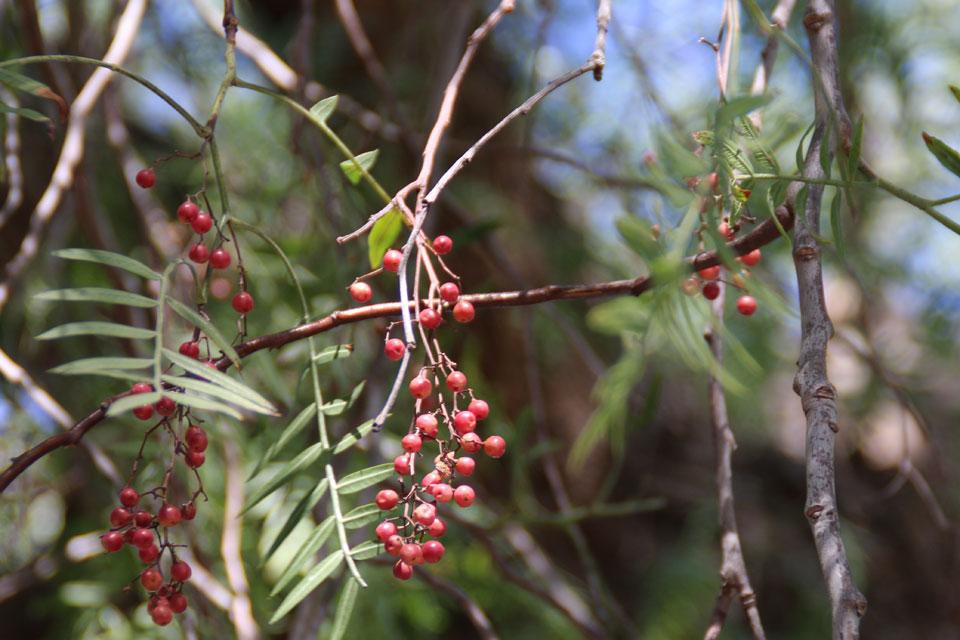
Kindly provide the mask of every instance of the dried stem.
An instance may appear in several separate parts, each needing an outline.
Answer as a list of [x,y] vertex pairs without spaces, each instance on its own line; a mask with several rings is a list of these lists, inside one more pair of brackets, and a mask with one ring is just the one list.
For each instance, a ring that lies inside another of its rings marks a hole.
[[230,614],[238,640],[257,640],[263,636],[253,616],[251,601],[241,553],[241,544],[243,520],[241,514],[243,508],[245,491],[245,480],[237,446],[230,438],[224,440],[223,446],[226,471],[226,490],[224,502],[223,532],[221,538],[221,554],[228,583],[231,591]]

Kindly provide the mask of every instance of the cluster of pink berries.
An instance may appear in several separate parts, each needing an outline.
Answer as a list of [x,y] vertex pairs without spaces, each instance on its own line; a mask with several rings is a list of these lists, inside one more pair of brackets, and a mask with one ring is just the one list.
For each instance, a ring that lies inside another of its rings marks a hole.
[[[184,520],[192,520],[196,514],[196,508],[192,500],[179,507],[169,504],[163,504],[155,515],[143,509],[136,509],[141,497],[136,490],[126,486],[119,494],[121,506],[114,508],[109,517],[112,529],[101,537],[101,543],[107,552],[114,553],[128,545],[136,549],[140,559],[146,566],[140,576],[140,582],[149,593],[148,611],[156,625],[165,626],[171,622],[175,613],[183,613],[188,607],[186,596],[182,593],[183,583],[191,577],[192,571],[189,564],[177,558],[174,544],[168,543],[168,530]],[[160,564],[163,554],[168,551],[171,558],[169,569],[169,581],[165,581]],[[159,527],[165,528],[162,535]]]
[[[221,270],[230,267],[232,260],[231,254],[221,246],[212,251],[202,242],[202,236],[213,228],[213,220],[210,215],[200,210],[197,205],[187,199],[177,208],[177,217],[182,223],[190,225],[193,231],[201,236],[201,240],[192,246],[188,252],[189,259],[193,262],[199,264],[209,263],[212,268]],[[240,291],[234,296],[232,303],[233,309],[242,315],[250,312],[254,307],[254,299],[247,291]],[[136,183],[143,188],[151,188],[156,182],[155,171],[151,168],[142,170],[136,175]]]
[[[700,291],[707,300],[714,300],[720,295],[720,288],[718,282],[721,272],[721,266],[714,266],[699,270],[698,277],[690,277],[684,280],[682,285],[684,292],[691,297]],[[742,295],[737,301],[736,307],[739,313],[748,317],[757,311],[757,302],[751,295]],[[755,249],[735,259],[747,267],[752,267],[759,263],[762,257],[760,249]],[[747,278],[750,272],[744,269],[732,277],[730,284],[742,290],[747,288]],[[737,231],[730,228],[727,222],[721,222],[718,227],[718,231],[722,237],[728,241],[733,239]]]

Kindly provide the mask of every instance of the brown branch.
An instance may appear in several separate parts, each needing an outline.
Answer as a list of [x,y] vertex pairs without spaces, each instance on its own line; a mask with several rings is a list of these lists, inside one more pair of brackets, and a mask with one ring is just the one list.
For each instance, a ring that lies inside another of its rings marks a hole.
[[[553,285],[527,290],[465,295],[460,298],[470,301],[476,308],[494,308],[532,305],[561,300],[570,300],[627,295],[638,296],[650,289],[654,284],[648,275],[633,279],[581,285]],[[286,345],[330,330],[336,327],[377,318],[400,315],[402,303],[392,302],[336,311],[326,317],[285,330],[255,338],[236,346],[236,351],[241,358],[264,349],[277,349]],[[41,457],[59,448],[76,444],[90,429],[106,417],[106,411],[113,402],[130,394],[129,391],[102,401],[99,408],[65,432],[44,441],[12,460],[11,465],[0,474],[0,494],[18,476]],[[738,255],[743,255],[778,238],[779,232],[771,219],[763,222],[756,229],[728,244],[728,248]],[[695,271],[719,264],[719,257],[715,249],[686,259],[690,270]],[[786,230],[793,226],[793,216],[785,206],[777,210],[778,219]],[[222,356],[217,362],[218,369],[225,370],[230,366],[230,360]],[[408,301],[408,308],[413,308],[417,301]]]
[[[720,574],[722,581],[721,589],[710,623],[703,640],[715,640],[719,638],[733,594],[738,594],[755,640],[765,640],[765,634],[760,618],[755,595],[750,583],[745,563],[736,519],[733,489],[732,458],[736,442],[729,422],[723,386],[717,376],[711,374],[709,382],[710,409],[716,459],[716,476],[718,496],[718,518],[721,530],[722,560]],[[722,331],[726,284],[720,283],[720,294],[711,304],[714,324],[705,336],[718,366],[722,365],[723,356]]]
[[[854,640],[859,638],[859,624],[868,604],[854,583],[841,536],[836,498],[834,452],[838,420],[837,394],[827,375],[826,348],[834,330],[825,305],[822,274],[821,248],[816,239],[820,226],[820,211],[824,185],[810,184],[806,202],[805,225],[797,225],[794,249],[802,332],[798,369],[793,386],[800,399],[806,418],[806,460],[807,494],[805,513],[811,528],[831,603],[834,640]],[[825,132],[834,112],[840,120],[840,135],[843,140],[843,122],[846,118],[841,98],[832,0],[811,0],[804,16],[813,62],[820,80],[814,82],[817,121],[804,164],[804,177],[825,178],[820,162],[820,146],[831,143]],[[795,182],[791,187],[794,195],[800,186]]]

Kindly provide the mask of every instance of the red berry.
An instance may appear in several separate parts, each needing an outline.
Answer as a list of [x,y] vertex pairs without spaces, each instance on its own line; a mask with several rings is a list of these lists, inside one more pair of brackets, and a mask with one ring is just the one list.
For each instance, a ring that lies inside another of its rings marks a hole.
[[467,387],[467,378],[461,371],[453,371],[446,379],[446,384],[449,389],[454,392],[461,392]]
[[376,536],[381,542],[385,542],[397,533],[397,526],[391,522],[381,522],[376,529]]
[[139,549],[147,548],[154,543],[154,536],[151,530],[142,528],[135,531],[132,537],[132,544]]
[[474,459],[466,456],[457,459],[455,467],[457,473],[466,476],[468,476],[472,474],[475,468],[476,463]]
[[408,434],[402,438],[401,445],[405,451],[412,453],[419,451],[422,445],[422,441],[421,437],[415,434]]
[[133,412],[136,417],[141,420],[149,420],[153,415],[154,409],[152,405],[144,405],[134,409]]
[[205,461],[205,453],[198,451],[188,451],[185,455],[186,464],[191,468],[195,469],[203,465]]
[[149,527],[153,522],[153,516],[150,512],[139,510],[134,515],[134,523],[136,527],[143,528]]
[[188,605],[186,597],[181,593],[175,593],[169,597],[170,609],[175,613],[183,613],[187,609]]
[[126,544],[130,544],[131,546],[135,546],[133,543],[133,536],[136,531],[136,528],[130,528],[125,531],[123,535],[124,541]]
[[418,523],[428,528],[436,518],[436,507],[430,504],[425,503],[418,506],[413,513],[413,519]]
[[132,514],[126,509],[122,507],[116,507],[111,513],[109,519],[114,528],[120,528],[130,523],[133,518]]
[[180,511],[181,509],[182,518],[189,521],[194,519],[196,515],[196,506],[191,502],[185,504],[181,506]]
[[369,301],[372,296],[372,290],[369,284],[362,282],[354,282],[349,289],[349,293],[354,300],[361,303]]
[[383,267],[388,271],[395,273],[398,271],[400,263],[402,259],[402,254],[400,251],[393,249],[389,249],[385,254],[383,258]]
[[453,307],[453,316],[456,321],[462,323],[470,322],[475,317],[475,311],[472,303],[466,300],[461,300]]
[[718,190],[719,184],[719,175],[715,172],[713,172],[708,175],[708,183],[712,191],[715,192]]
[[227,251],[221,248],[218,248],[211,253],[209,259],[211,267],[215,269],[226,269],[231,263],[231,256]]
[[185,201],[177,208],[177,215],[180,221],[186,224],[190,224],[195,219],[199,212],[198,207],[193,203],[189,201]]
[[739,298],[736,305],[739,313],[745,316],[751,316],[757,309],[757,303],[755,299],[750,296],[746,295]]
[[138,383],[134,384],[130,391],[134,394],[139,394],[152,392],[154,390],[150,384],[143,382]]
[[179,348],[179,353],[193,359],[198,359],[200,351],[199,346],[196,342],[189,341],[181,344]]
[[127,507],[135,507],[139,501],[139,495],[137,491],[129,487],[127,487],[120,491],[120,503]]
[[446,503],[452,501],[454,492],[453,489],[449,484],[443,483],[438,483],[430,486],[430,492],[439,503]]
[[197,214],[190,223],[193,230],[197,234],[202,235],[209,231],[213,225],[213,220],[209,215],[202,211]]
[[702,292],[705,298],[709,300],[714,300],[719,296],[720,290],[719,285],[715,282],[707,282],[703,287]]
[[419,429],[422,435],[429,438],[435,438],[438,433],[438,422],[436,417],[432,414],[426,413],[417,417],[416,421],[416,425]]
[[188,446],[191,451],[202,452],[208,447],[208,438],[205,431],[202,427],[195,425],[191,425],[188,429],[185,435],[185,440]]
[[457,413],[454,419],[454,426],[457,432],[461,435],[475,430],[477,420],[475,414],[468,410],[464,410]]
[[729,225],[727,222],[721,222],[718,226],[717,230],[722,238],[728,241],[733,239],[736,233]]
[[445,521],[438,517],[427,529],[427,533],[431,536],[435,538],[439,538],[443,536],[446,531],[446,526]]
[[198,243],[189,249],[189,257],[191,261],[200,264],[206,263],[210,256],[210,251],[205,245]]
[[754,266],[759,263],[761,257],[761,253],[760,249],[756,249],[742,256],[740,260],[743,264],[750,267]]
[[432,391],[432,385],[428,379],[422,376],[417,376],[410,381],[409,388],[410,392],[415,398],[422,399],[428,397]]
[[455,303],[460,294],[459,286],[452,282],[446,282],[440,286],[439,293],[442,300],[449,303]]
[[402,454],[394,459],[394,470],[399,475],[410,475],[412,472],[410,465],[410,460],[408,454]]
[[141,583],[147,591],[155,591],[163,585],[163,579],[161,574],[157,570],[151,569],[147,569],[141,576]]
[[394,338],[386,341],[385,346],[385,355],[391,360],[398,360],[402,359],[405,351],[405,345],[402,339]]
[[116,552],[122,548],[124,543],[124,535],[118,531],[110,531],[101,538],[101,543],[104,549],[108,552]]
[[139,187],[146,189],[151,188],[156,183],[156,177],[152,168],[139,171],[136,175],[135,179]]
[[475,492],[473,488],[467,485],[461,485],[454,491],[454,501],[461,507],[467,507],[471,506],[475,498]]
[[683,292],[688,296],[693,296],[697,294],[700,290],[700,285],[698,280],[694,277],[690,277],[683,280],[682,285]]
[[242,291],[234,296],[232,303],[232,305],[235,311],[241,314],[249,313],[254,307],[254,299],[249,293]]
[[707,281],[711,281],[717,279],[719,276],[720,270],[720,266],[712,266],[699,271],[699,275],[702,280]]
[[464,450],[469,453],[475,453],[479,451],[483,448],[483,443],[480,437],[474,432],[469,432],[462,436],[461,441],[461,445]]
[[146,564],[152,563],[160,554],[160,549],[155,543],[138,550],[138,555],[141,561]]
[[391,535],[384,543],[386,552],[391,556],[398,557],[404,543],[402,539],[399,535]]
[[430,473],[426,474],[423,478],[421,482],[421,486],[425,489],[431,486],[441,482],[440,475],[435,471],[431,471]]
[[436,253],[442,255],[449,253],[452,249],[453,244],[451,239],[448,236],[440,235],[433,239],[433,248]]
[[471,401],[468,407],[469,411],[474,414],[477,420],[484,420],[489,414],[489,406],[487,402],[476,398],[475,400]]
[[171,416],[175,411],[177,406],[175,401],[168,397],[163,397],[155,404],[157,413],[163,416]]
[[172,580],[176,582],[182,582],[188,580],[193,573],[189,564],[181,561],[182,562],[176,562],[171,566],[170,571]]
[[379,491],[375,499],[377,506],[382,510],[389,510],[394,508],[399,502],[399,496],[395,491],[388,489]]
[[407,543],[401,548],[400,557],[403,562],[409,565],[413,565],[422,564],[423,561],[422,550],[419,544],[413,543]]
[[435,310],[431,308],[427,308],[422,310],[419,315],[419,320],[422,327],[427,330],[432,330],[437,328],[440,324],[442,319],[440,314]]
[[393,568],[393,576],[401,580],[409,580],[412,575],[413,571],[412,567],[402,561],[398,561]]
[[487,455],[493,458],[500,458],[505,454],[506,446],[506,442],[502,437],[494,435],[495,436],[489,436],[484,442],[484,450]]
[[170,606],[157,606],[151,614],[153,622],[159,626],[166,626],[173,620],[173,612]]
[[179,509],[175,506],[167,504],[160,508],[157,518],[158,517],[159,524],[165,527],[172,527],[179,523],[181,519],[181,514]]
[[422,548],[422,553],[424,560],[428,563],[436,563],[440,561],[443,556],[445,550],[441,542],[433,540],[425,543]]

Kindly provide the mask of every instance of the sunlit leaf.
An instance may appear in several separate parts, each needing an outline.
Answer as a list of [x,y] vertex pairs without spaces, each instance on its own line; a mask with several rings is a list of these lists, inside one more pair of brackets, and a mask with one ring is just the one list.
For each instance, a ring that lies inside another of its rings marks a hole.
[[[369,172],[375,164],[379,154],[379,150],[372,150],[355,156],[356,162],[351,159],[346,160],[340,163],[340,166],[349,181],[353,184],[357,184],[363,175],[363,170]],[[356,166],[359,162],[360,167]]]
[[314,361],[318,364],[323,364],[335,360],[348,358],[352,353],[354,349],[353,344],[343,344],[325,348],[315,356]]
[[338,549],[322,561],[307,574],[300,583],[296,585],[286,597],[270,619],[269,624],[275,623],[289,612],[315,589],[338,568],[344,559],[344,552]]
[[396,241],[403,229],[403,217],[397,208],[393,208],[377,221],[371,230],[368,240],[368,252],[371,268],[379,267],[385,253]]
[[337,106],[339,95],[333,95],[318,102],[310,108],[310,112],[315,118],[321,122],[326,122]]
[[928,149],[942,165],[954,174],[960,177],[960,155],[952,148],[939,139],[929,135],[925,132],[922,132],[923,139]]
[[367,541],[351,549],[350,555],[354,560],[361,561],[375,557],[384,550],[382,544],[371,541]]
[[64,375],[72,375],[89,374],[104,370],[129,370],[144,369],[152,366],[153,360],[149,358],[119,357],[90,357],[76,360],[59,365],[49,370],[52,373]]
[[261,565],[265,564],[293,531],[300,522],[313,508],[325,493],[329,485],[328,479],[324,478],[310,491],[305,493],[301,499],[291,512],[287,519],[266,553],[262,561]]
[[196,311],[175,299],[168,297],[165,302],[179,315],[197,327],[213,341],[217,346],[235,365],[240,366],[240,361],[239,357],[231,344],[215,325]]
[[333,454],[338,454],[352,447],[357,441],[371,432],[373,428],[374,419],[371,419],[347,433],[333,448]]
[[382,512],[376,503],[373,503],[358,507],[343,515],[343,524],[346,529],[356,529],[377,521]]
[[199,396],[172,392],[165,392],[164,395],[172,399],[179,404],[204,411],[211,411],[227,415],[237,420],[242,420],[242,415],[232,407],[212,399]]
[[107,251],[90,249],[72,248],[59,250],[51,252],[53,256],[69,260],[93,262],[122,269],[141,277],[149,279],[159,280],[162,276],[155,272],[139,261],[124,255]]
[[[267,415],[280,415],[276,407],[266,398],[250,387],[215,368],[171,350],[164,348],[162,353],[172,362],[187,371],[199,377],[223,388],[242,398],[248,403],[256,407],[250,410]],[[229,396],[208,391],[204,391],[200,386],[196,390],[218,395],[224,399],[246,407]],[[182,378],[170,376],[172,383]]]
[[397,473],[392,462],[382,464],[355,472],[346,476],[337,482],[337,490],[339,494],[344,495],[352,494],[375,484]]
[[149,393],[135,394],[123,397],[113,402],[107,410],[106,415],[111,416],[115,416],[138,407],[153,404],[160,400],[162,393],[154,391]]
[[63,98],[51,90],[48,86],[25,75],[6,69],[0,69],[0,83],[2,83],[10,88],[54,101],[58,106],[61,121],[66,121],[69,110],[67,103]]
[[43,291],[36,295],[34,299],[50,301],[73,301],[94,302],[106,304],[115,304],[147,308],[157,307],[157,301],[141,295],[125,291],[107,288],[91,287]]
[[331,515],[313,529],[290,562],[270,593],[270,597],[274,597],[298,574],[313,564],[315,555],[333,532],[336,524],[335,518]]
[[46,340],[87,335],[93,335],[129,339],[153,339],[157,333],[151,329],[147,329],[109,322],[97,321],[83,321],[63,324],[48,330],[35,337],[39,340]]
[[359,589],[359,583],[355,580],[346,580],[344,585],[338,602],[330,635],[328,640],[340,640],[343,638],[350,621]]
[[163,375],[162,380],[170,384],[187,390],[210,395],[220,400],[234,404],[244,409],[257,413],[268,415],[278,415],[274,410],[265,407],[234,391],[196,378],[185,376]]

